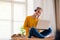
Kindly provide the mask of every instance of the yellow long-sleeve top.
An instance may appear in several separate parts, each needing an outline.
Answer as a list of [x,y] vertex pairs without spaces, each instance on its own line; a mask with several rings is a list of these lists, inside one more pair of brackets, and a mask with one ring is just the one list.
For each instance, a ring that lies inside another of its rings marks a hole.
[[29,28],[34,27],[35,29],[38,21],[38,19],[31,16],[27,16],[25,21],[24,24],[24,28],[26,31],[26,36],[28,36],[29,32]]

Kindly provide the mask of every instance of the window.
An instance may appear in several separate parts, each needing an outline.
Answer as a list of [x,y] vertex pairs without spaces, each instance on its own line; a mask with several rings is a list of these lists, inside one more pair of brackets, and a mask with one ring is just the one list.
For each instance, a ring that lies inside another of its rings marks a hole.
[[14,4],[14,20],[17,21],[24,21],[24,20],[26,16],[25,4]]
[[6,20],[2,21],[0,19],[0,38],[3,39],[4,38],[5,39],[10,38],[11,34],[11,21],[4,21]]
[[[12,0],[12,2],[11,4],[11,0],[1,0],[0,3],[0,38],[3,39],[10,39],[11,35],[14,34],[20,33],[20,29],[23,25],[26,15],[26,10],[27,12],[26,7],[26,0]],[[8,30],[8,31],[7,32],[7,30]],[[3,36],[2,37],[2,35],[3,35]]]
[[18,22],[14,22],[13,26],[14,24],[14,33],[12,34],[16,34],[15,33],[17,34],[20,33],[20,29],[23,25],[24,22],[20,22],[22,21]]
[[11,3],[5,2],[0,1],[0,19],[6,19],[11,20]]
[[[2,1],[0,1],[0,37],[1,39],[6,38],[10,38],[11,34],[11,3]],[[8,31],[7,32],[7,30],[8,30]]]

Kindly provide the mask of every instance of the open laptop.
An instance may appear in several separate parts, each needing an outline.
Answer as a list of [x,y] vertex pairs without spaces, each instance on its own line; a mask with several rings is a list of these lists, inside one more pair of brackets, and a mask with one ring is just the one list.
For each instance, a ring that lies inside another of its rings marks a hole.
[[35,28],[40,29],[48,29],[51,25],[50,26],[50,21],[46,20],[39,20],[37,24],[37,27]]

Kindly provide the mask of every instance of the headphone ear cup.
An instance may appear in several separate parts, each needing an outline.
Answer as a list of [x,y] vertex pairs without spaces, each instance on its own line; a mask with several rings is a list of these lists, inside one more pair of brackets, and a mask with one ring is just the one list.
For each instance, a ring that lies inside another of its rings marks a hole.
[[38,9],[33,10],[36,12],[37,10]]

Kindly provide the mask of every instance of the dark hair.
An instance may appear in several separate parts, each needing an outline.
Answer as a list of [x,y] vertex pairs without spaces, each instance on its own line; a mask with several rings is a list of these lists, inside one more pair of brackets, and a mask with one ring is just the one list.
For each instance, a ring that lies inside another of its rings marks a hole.
[[38,9],[43,9],[39,7],[37,7],[34,11],[36,12]]

